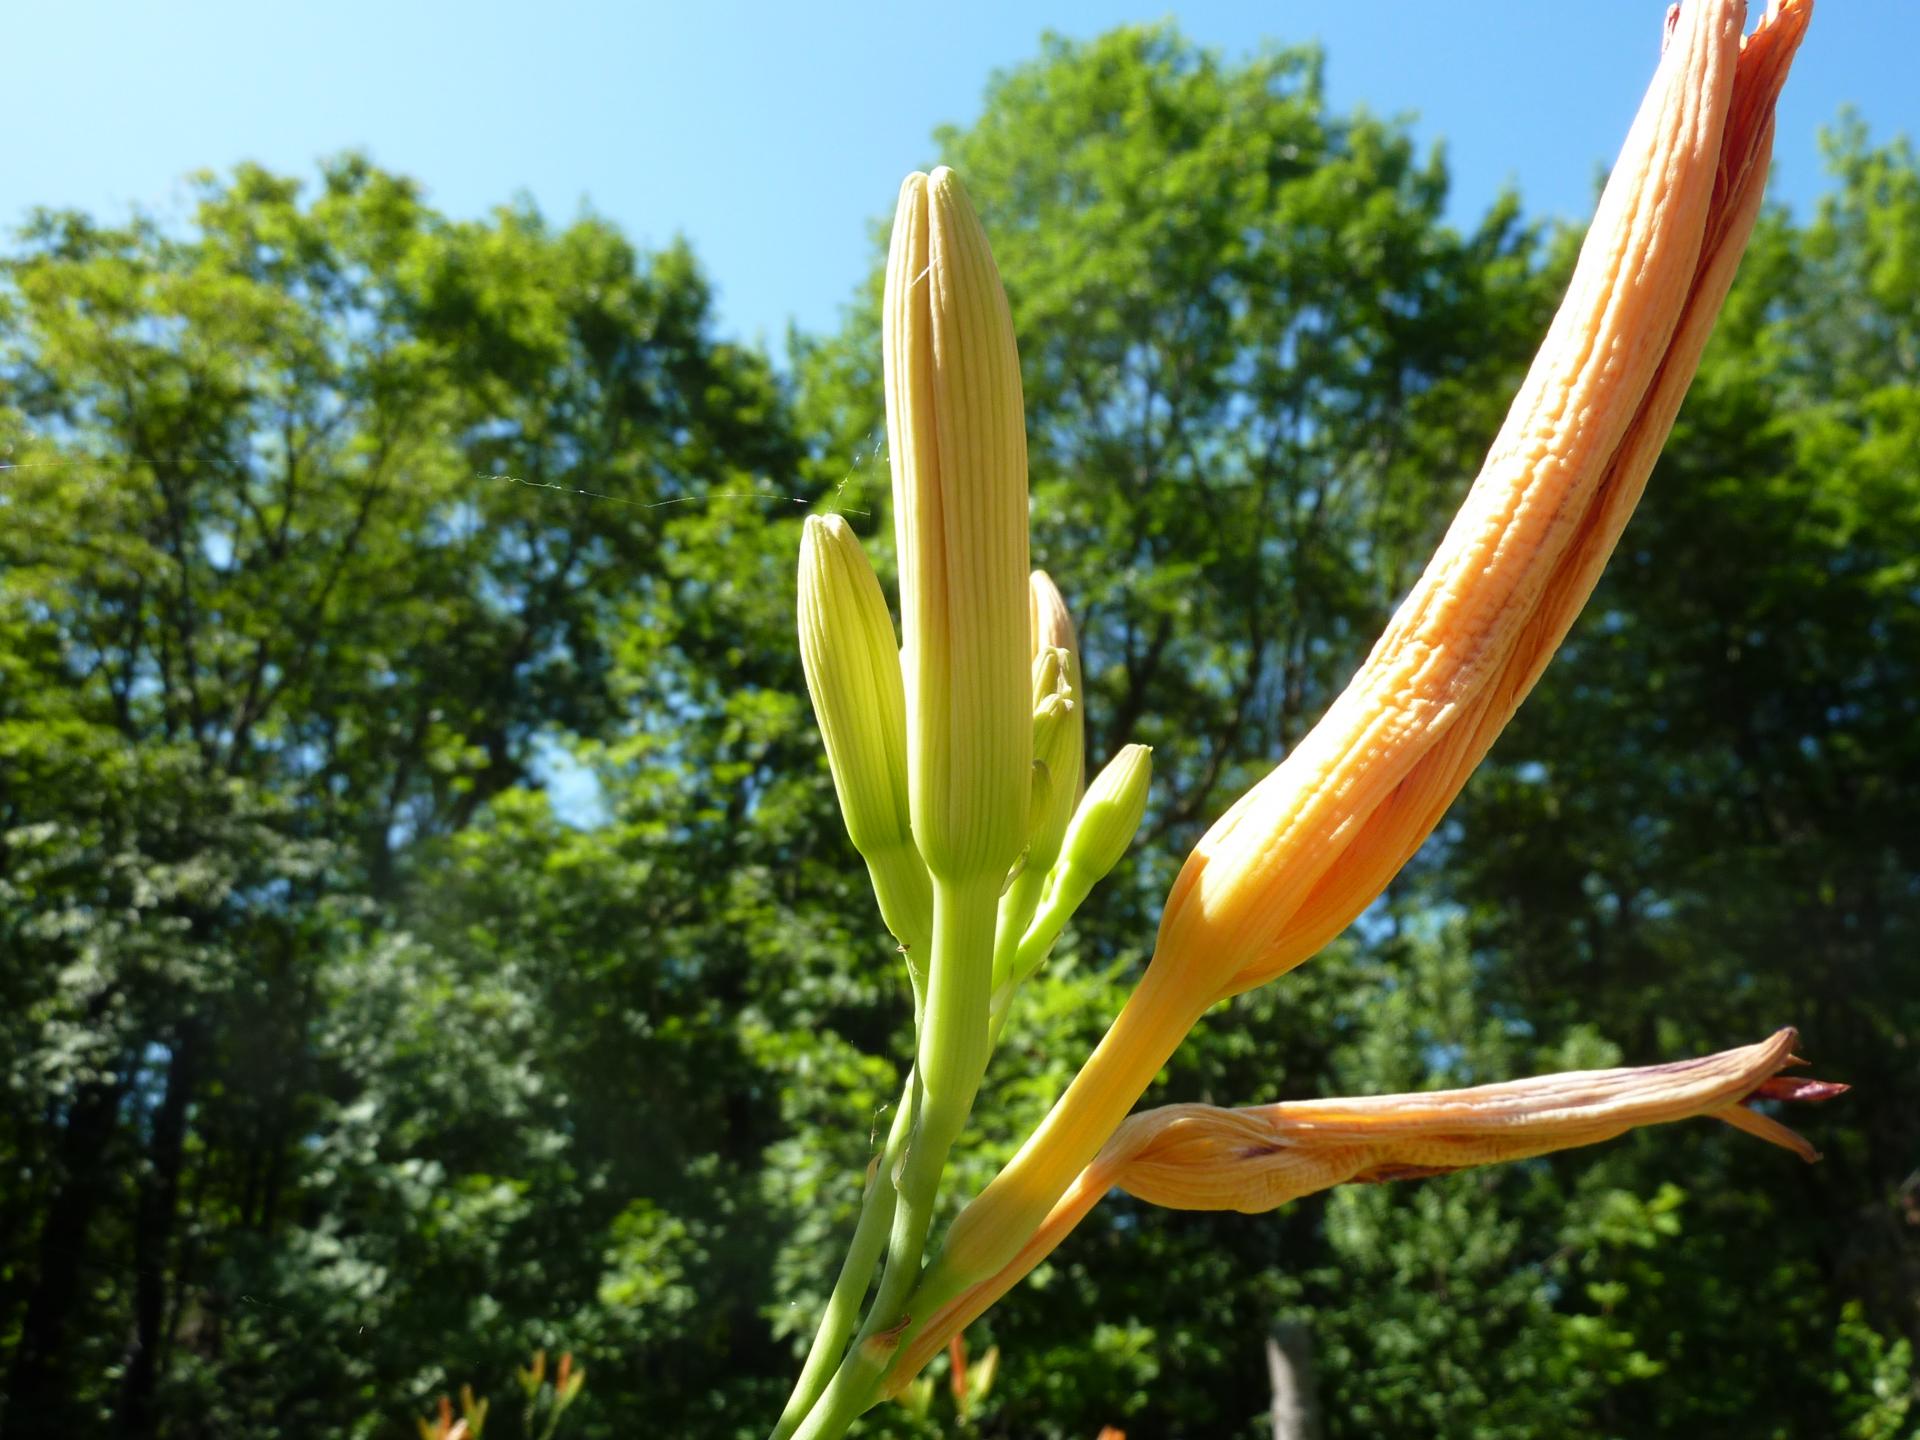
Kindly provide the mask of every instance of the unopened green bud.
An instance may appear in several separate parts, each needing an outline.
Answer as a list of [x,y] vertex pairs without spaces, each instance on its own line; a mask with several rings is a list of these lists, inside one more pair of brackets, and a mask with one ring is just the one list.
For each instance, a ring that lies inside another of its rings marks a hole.
[[1044,875],[1056,859],[1082,789],[1082,728],[1079,697],[1070,681],[1072,658],[1068,651],[1049,645],[1035,657],[1033,668],[1034,703],[1032,729],[1034,760],[1048,774],[1047,796],[1031,811],[1029,834],[1029,866]]
[[1070,824],[1059,857],[1048,875],[1038,911],[1022,938],[1004,974],[997,972],[994,1008],[998,1023],[1012,992],[1045,958],[1068,921],[1093,888],[1122,859],[1143,818],[1151,777],[1151,747],[1131,743],[1119,752],[1091,783]]
[[1055,862],[1081,789],[1082,735],[1078,699],[1070,686],[1071,653],[1049,644],[1036,652],[1033,662],[1033,744],[1035,783],[1030,803],[1028,845],[1008,879],[998,912],[994,964],[995,985],[1004,982],[1009,975],[1017,946],[1040,901],[1048,873]]
[[1048,702],[1058,698],[1071,699],[1071,687],[1065,682],[1065,669],[1066,653],[1057,647],[1045,646],[1034,652],[1031,665],[1032,683],[1031,690],[1033,707],[1036,713]]
[[1048,574],[1041,570],[1034,570],[1029,579],[1029,613],[1030,647],[1036,657],[1046,650],[1059,651],[1067,691],[1076,705],[1070,720],[1075,731],[1073,745],[1076,752],[1070,788],[1075,805],[1084,791],[1084,731],[1086,712],[1076,632],[1063,597]]
[[[1045,764],[1037,759],[1032,764],[1029,806],[1029,816],[1040,817],[1047,814],[1053,790],[1051,775]],[[1017,865],[1024,866],[1033,858],[1030,846],[1023,854]]]
[[949,880],[1003,879],[1027,842],[1031,749],[1028,658],[1027,457],[1019,364],[1007,302],[981,225],[954,172],[943,168],[904,182],[892,234],[885,285],[883,351],[901,590],[911,830],[933,875]]
[[892,623],[880,584],[849,525],[839,516],[812,516],[803,527],[799,572],[798,631],[803,667],[849,837],[868,865],[887,928],[912,952],[925,949],[931,929],[931,883],[912,841],[908,810],[905,705]]
[[1133,743],[1122,748],[1093,781],[1073,815],[1049,889],[1078,889],[1082,897],[1122,859],[1143,818],[1151,777],[1151,747]]

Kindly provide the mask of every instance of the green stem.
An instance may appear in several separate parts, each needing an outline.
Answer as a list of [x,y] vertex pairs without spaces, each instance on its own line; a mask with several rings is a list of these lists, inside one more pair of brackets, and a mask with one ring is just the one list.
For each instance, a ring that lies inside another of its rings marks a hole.
[[[993,992],[990,998],[989,1047],[996,1047],[1009,1015],[1013,996],[1021,984],[1043,963],[1087,892],[1073,893],[1073,888],[1058,883],[1048,886],[1038,898],[1037,913],[1029,909],[1030,920],[1021,920],[1023,930],[1010,933],[1004,926],[997,940]],[[1003,905],[1002,920],[1009,918]]]
[[993,985],[996,990],[1009,983],[1018,945],[1041,898],[1046,875],[1027,870],[1014,879],[999,904],[993,970]]
[[934,930],[926,1007],[918,1051],[922,1096],[898,1185],[889,1252],[878,1293],[852,1346],[794,1440],[837,1440],[868,1406],[909,1320],[902,1307],[920,1278],[922,1257],[948,1155],[971,1109],[988,1057],[988,1019],[998,895],[998,879],[961,885],[936,878],[934,888]]
[[884,1149],[868,1179],[854,1235],[824,1311],[820,1325],[790,1399],[769,1440],[788,1440],[818,1400],[845,1348],[888,1236],[896,1200],[894,1177],[909,1136],[912,1117],[920,1097],[916,1071],[909,1072]]

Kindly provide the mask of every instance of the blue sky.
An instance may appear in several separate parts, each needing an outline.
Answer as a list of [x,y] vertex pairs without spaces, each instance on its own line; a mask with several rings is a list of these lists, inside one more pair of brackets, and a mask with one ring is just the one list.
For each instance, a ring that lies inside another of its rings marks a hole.
[[[222,1],[35,0],[8,6],[8,161],[0,170],[0,223],[15,224],[32,205],[78,206],[115,219],[133,205],[180,214],[184,172],[251,159],[306,175],[316,157],[354,146],[423,181],[441,209],[472,216],[523,191],[559,219],[588,203],[646,244],[687,235],[716,283],[722,332],[779,346],[790,319],[809,329],[830,326],[870,259],[869,221],[888,210],[901,175],[936,162],[930,129],[975,116],[989,72],[1032,57],[1043,29],[1083,38],[1120,23],[1172,18],[1195,40],[1237,56],[1270,41],[1325,43],[1333,104],[1415,116],[1418,137],[1448,142],[1458,217],[1471,218],[1509,180],[1534,214],[1584,215],[1656,60],[1664,0],[1217,0],[1179,5],[1082,0],[946,5],[675,3],[442,4],[409,0],[273,6]],[[1822,185],[1815,133],[1851,102],[1880,137],[1920,130],[1920,0],[1822,0],[1783,104],[1775,173],[1781,196],[1804,206]]]

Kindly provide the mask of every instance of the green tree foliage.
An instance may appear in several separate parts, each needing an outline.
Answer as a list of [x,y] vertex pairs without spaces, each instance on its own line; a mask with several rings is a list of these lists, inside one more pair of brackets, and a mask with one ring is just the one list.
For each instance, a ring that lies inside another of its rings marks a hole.
[[[514,1370],[535,1347],[572,1352],[592,1376],[563,1434],[753,1437],[770,1425],[833,1273],[903,1064],[911,997],[835,808],[793,652],[791,574],[801,513],[831,506],[889,553],[874,281],[837,335],[797,339],[791,382],[709,333],[707,284],[684,248],[643,255],[598,219],[554,226],[523,205],[454,223],[403,180],[347,158],[310,189],[251,168],[203,181],[188,225],[37,215],[17,239],[1,290],[0,670],[0,1423],[10,1435],[407,1435],[438,1395],[473,1381],[511,1434]],[[1893,1440],[1912,1431],[1920,1233],[1915,715],[1920,511],[1920,162],[1851,123],[1835,135],[1833,195],[1809,221],[1767,217],[1668,454],[1588,617],[1438,838],[1384,902],[1313,964],[1211,1016],[1169,1067],[1161,1096],[1232,1103],[1449,1084],[1712,1050],[1797,1022],[1821,1071],[1860,1088],[1807,1123],[1829,1158],[1813,1171],[1705,1122],[1497,1171],[1340,1192],[1266,1217],[1161,1213],[1116,1196],[968,1338],[999,1370],[959,1431],[942,1382],[923,1409],[876,1412],[873,1434],[1210,1436],[1266,1433],[1265,1335],[1282,1322],[1310,1338],[1327,1436],[1836,1435]],[[1201,826],[1304,731],[1360,657],[1462,492],[1553,302],[1567,251],[1504,200],[1465,235],[1445,224],[1446,168],[1393,124],[1329,109],[1311,50],[1231,64],[1154,28],[1059,42],[993,82],[979,123],[936,138],[986,215],[1016,314],[1031,412],[1035,548],[1082,622],[1094,763],[1134,739],[1157,747],[1147,833],[1019,1003],[963,1151],[963,1189],[1017,1143],[1087,1052],[1138,970],[1171,871]]]
[[[316,195],[256,169],[205,182],[186,233],[40,215],[10,266],[7,368],[16,460],[5,498],[0,898],[9,1171],[4,1251],[10,1431],[57,1433],[110,1416],[120,1432],[157,1433],[170,1413],[320,1432],[393,1411],[470,1333],[488,1359],[520,1352],[500,1314],[552,1314],[564,1292],[547,1259],[565,1252],[597,1284],[598,1256],[564,1238],[609,1137],[568,1132],[542,1048],[591,971],[550,972],[538,939],[513,953],[406,930],[418,862],[481,824],[522,834],[545,736],[610,737],[644,668],[623,651],[672,648],[712,692],[753,671],[712,592],[725,539],[708,514],[682,536],[651,507],[789,472],[795,451],[765,362],[709,339],[706,286],[683,250],[642,257],[603,222],[553,229],[525,208],[455,225],[426,209],[413,186],[351,158],[329,168]],[[647,1072],[644,1046],[624,1057],[682,1126],[716,1076]],[[655,1109],[612,1095],[592,1112],[617,1123]],[[659,675],[677,704],[706,698]],[[707,1015],[724,997],[701,993],[685,1008]],[[719,741],[699,761],[716,772],[729,747]]]

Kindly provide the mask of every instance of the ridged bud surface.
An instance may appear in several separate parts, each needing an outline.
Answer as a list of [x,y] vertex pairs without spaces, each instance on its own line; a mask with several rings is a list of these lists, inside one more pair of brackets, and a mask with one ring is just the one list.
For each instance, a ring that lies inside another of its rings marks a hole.
[[870,867],[883,917],[893,935],[911,947],[924,948],[931,926],[931,884],[912,844],[907,797],[906,706],[892,622],[880,584],[850,527],[840,516],[813,516],[803,527],[798,590],[798,635],[804,671],[849,837]]
[[883,318],[883,353],[901,591],[910,809],[914,836],[932,873],[953,880],[1005,875],[1026,844],[1030,784],[1031,734],[1026,451],[1022,389],[1010,314],[984,231],[955,174],[943,168],[909,177],[901,190],[888,259]]

